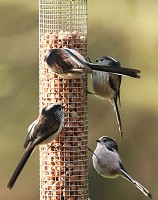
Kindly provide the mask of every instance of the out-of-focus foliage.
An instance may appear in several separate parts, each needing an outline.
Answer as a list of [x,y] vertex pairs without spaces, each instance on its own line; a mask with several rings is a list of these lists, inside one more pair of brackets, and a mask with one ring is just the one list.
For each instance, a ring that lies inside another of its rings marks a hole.
[[[152,192],[155,200],[158,195],[157,169],[158,167],[158,88],[158,25],[157,21],[158,17],[158,1],[154,0],[148,1],[144,0],[110,1],[102,0],[96,1],[88,0],[88,54],[92,61],[93,61],[101,55],[109,55],[119,60],[123,66],[128,67],[138,68],[142,71],[140,80],[124,77],[122,82],[121,93],[122,106],[120,110],[122,118],[123,129],[125,134],[123,143],[119,136],[117,123],[115,118],[115,114],[111,105],[108,101],[104,101],[94,96],[89,96],[89,145],[93,150],[96,145],[95,139],[103,135],[107,135],[114,138],[119,143],[121,157],[126,168],[129,173]],[[0,199],[32,200],[39,199],[38,150],[36,150],[23,171],[12,191],[9,191],[6,187],[8,181],[13,171],[23,152],[23,142],[25,138],[27,126],[35,119],[38,114],[38,1],[14,0],[14,2],[7,0],[1,0],[0,5],[0,22],[1,26],[0,37],[0,105],[1,114],[0,123],[1,127],[0,142],[0,155],[1,159],[0,168]],[[141,192],[124,180],[120,178],[116,180],[103,179],[101,176],[95,176],[89,179],[89,190],[91,200],[110,199],[147,199]],[[91,155],[89,153],[89,171],[92,176],[96,174],[95,170],[92,168]],[[91,83],[89,87],[91,90]]]

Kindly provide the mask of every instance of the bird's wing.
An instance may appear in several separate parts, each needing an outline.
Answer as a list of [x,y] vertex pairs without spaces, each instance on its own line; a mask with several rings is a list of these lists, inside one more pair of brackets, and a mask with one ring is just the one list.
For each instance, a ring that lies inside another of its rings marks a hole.
[[81,62],[81,61],[85,63],[86,61],[86,59],[79,53],[75,50],[73,49],[65,48],[63,48],[67,51],[78,60]]
[[71,62],[74,67],[75,68],[71,68],[71,72],[73,73],[74,71],[75,73],[78,72],[80,73],[85,71],[86,73],[90,73],[93,71],[88,67],[86,59],[80,54],[76,51],[72,49],[65,48],[64,50],[69,54],[69,58],[70,56],[69,62]]
[[44,116],[44,119],[40,116],[39,120],[38,118],[38,123],[36,124],[34,128],[34,132],[32,136],[31,134],[32,139],[30,140],[32,140],[32,144],[30,145],[35,145],[35,146],[40,144],[43,143],[48,143],[47,139],[51,138],[49,137],[53,138],[58,131],[62,122],[54,115],[52,115],[51,118],[45,118]]
[[123,163],[120,163],[121,173],[122,177],[126,178],[126,179],[132,183],[143,193],[145,194],[143,195],[145,195],[152,199],[152,196],[150,192],[143,186],[131,177],[124,168],[122,164]]
[[112,141],[107,141],[105,145],[106,145],[106,148],[110,151],[114,152],[118,152],[118,146],[116,142],[114,144],[114,141],[110,142]]
[[118,97],[120,102],[120,88],[121,84],[122,76],[110,73],[109,78],[109,82],[110,86],[113,90],[115,93],[115,97],[117,101]]
[[28,128],[27,130],[28,132],[24,145],[24,148],[27,148],[32,138],[33,138],[35,126],[38,124],[38,121],[36,120],[32,123],[31,124]]

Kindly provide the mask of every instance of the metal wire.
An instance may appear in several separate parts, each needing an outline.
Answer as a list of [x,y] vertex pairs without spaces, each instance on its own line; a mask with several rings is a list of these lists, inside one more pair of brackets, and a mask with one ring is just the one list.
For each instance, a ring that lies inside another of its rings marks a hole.
[[45,145],[41,145],[39,149],[40,151],[40,200],[83,200],[88,199],[88,130],[87,107],[87,97],[86,93],[87,85],[87,76],[83,73],[83,77],[75,79],[61,79],[58,75],[54,74],[44,61],[44,57],[47,50],[51,48],[61,48],[65,47],[72,48],[76,50],[85,56],[87,52],[87,0],[40,0],[39,3],[39,100],[40,110],[45,106],[53,102],[61,102],[64,106],[64,126],[63,130],[55,140],[51,144]]

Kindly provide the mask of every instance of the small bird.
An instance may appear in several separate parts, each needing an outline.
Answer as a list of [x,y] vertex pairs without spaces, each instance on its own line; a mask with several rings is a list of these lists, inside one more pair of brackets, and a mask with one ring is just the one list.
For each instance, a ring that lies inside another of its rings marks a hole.
[[[122,76],[108,72],[94,71],[93,70],[92,79],[92,84],[93,90],[95,95],[104,99],[108,99],[114,107],[114,110],[116,114],[116,117],[119,127],[120,134],[123,139],[123,133],[121,119],[118,107],[118,101],[119,99],[119,104],[121,107],[120,96],[120,89]],[[112,68],[116,68],[121,69],[120,62],[111,57],[107,56],[102,56],[95,61],[97,61],[99,65],[103,65],[108,66]]]
[[45,144],[50,142],[57,137],[58,133],[60,133],[62,129],[63,125],[64,114],[62,105],[57,103],[56,103],[48,105],[44,108],[43,108],[41,113],[38,117],[28,128],[28,134],[25,141],[24,146],[25,149],[26,147],[26,150],[24,154],[16,168],[7,186],[10,190],[13,187],[19,175],[26,163],[36,146],[41,144]]
[[121,176],[126,179],[132,183],[145,195],[151,198],[152,200],[152,196],[150,192],[143,186],[131,177],[127,172],[123,166],[122,162],[118,154],[118,146],[114,139],[110,138],[106,136],[101,136],[97,141],[97,146],[95,150],[92,158],[93,162],[93,165],[96,171],[102,176],[106,178],[115,178],[119,176]]
[[66,48],[57,48],[53,49],[50,49],[47,53],[45,57],[45,60],[48,65],[49,65],[53,72],[57,74],[61,77],[67,79],[82,77],[83,73],[92,73],[92,70],[102,71],[107,72],[111,72],[111,73],[123,75],[128,76],[135,78],[140,78],[140,70],[127,68],[112,68],[107,65],[103,65],[91,63],[87,61],[86,60],[81,54],[76,51],[72,49]]

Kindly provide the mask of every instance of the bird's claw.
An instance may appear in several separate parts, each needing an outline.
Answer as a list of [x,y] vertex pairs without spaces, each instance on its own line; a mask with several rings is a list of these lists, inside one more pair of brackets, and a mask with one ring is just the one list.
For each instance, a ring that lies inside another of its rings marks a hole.
[[86,94],[96,94],[93,92],[89,92],[86,88],[86,92],[85,90]]

